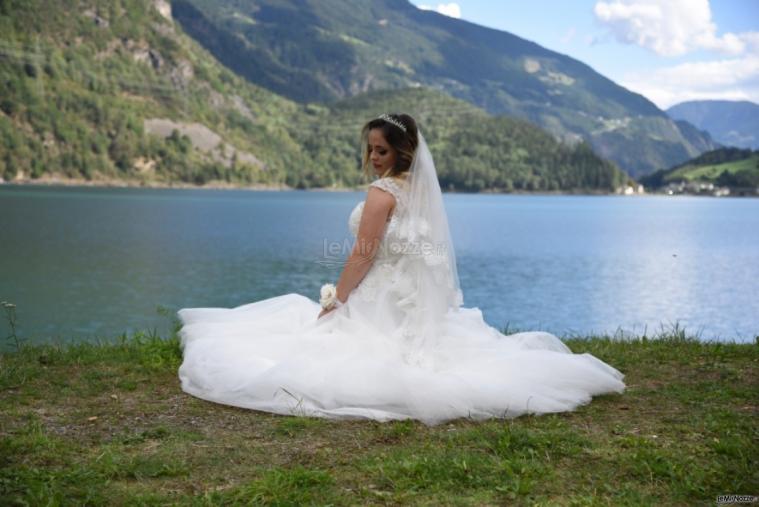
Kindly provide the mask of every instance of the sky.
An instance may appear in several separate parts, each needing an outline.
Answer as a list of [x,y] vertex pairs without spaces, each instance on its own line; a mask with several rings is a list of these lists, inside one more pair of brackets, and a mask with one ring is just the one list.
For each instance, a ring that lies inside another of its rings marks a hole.
[[495,29],[506,31],[583,62],[623,87],[641,94],[663,109],[687,100],[748,100],[759,104],[759,0],[571,0],[462,0],[439,3],[422,0],[410,0],[414,5]]

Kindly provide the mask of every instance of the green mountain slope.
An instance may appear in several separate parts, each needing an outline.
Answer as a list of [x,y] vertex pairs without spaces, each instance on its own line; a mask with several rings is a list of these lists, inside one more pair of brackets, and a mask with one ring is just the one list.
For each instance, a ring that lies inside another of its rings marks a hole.
[[667,113],[674,119],[684,120],[710,133],[713,138],[723,144],[743,148],[759,149],[759,105],[748,101],[730,101],[706,100],[704,101],[689,101],[678,104],[667,109]]
[[298,104],[242,79],[215,60],[174,22],[169,5],[161,0],[122,0],[82,3],[71,0],[44,1],[0,0],[0,175],[6,180],[67,179],[140,184],[171,183],[239,185],[262,184],[301,188],[322,187],[350,187],[361,183],[359,133],[366,119],[384,111],[406,111],[418,118],[435,151],[444,187],[459,190],[574,190],[611,191],[626,183],[627,176],[610,163],[596,156],[585,144],[567,147],[525,121],[494,117],[468,103],[436,90],[415,88],[363,93],[328,105]]
[[753,151],[749,149],[727,148],[723,148],[705,153],[698,157],[685,163],[666,170],[661,170],[641,179],[641,183],[650,187],[658,187],[677,182],[707,182],[722,186],[734,188],[759,188],[759,151]]
[[174,24],[165,1],[129,0],[82,2],[71,0],[2,0],[0,10],[0,174],[6,179],[51,177],[125,181],[202,183],[210,181],[277,184],[284,181],[291,167],[305,164],[305,156],[299,144],[277,125],[287,123],[298,108],[296,104],[241,79],[223,66]]
[[530,120],[566,142],[589,141],[600,155],[615,161],[633,177],[687,160],[717,146],[706,134],[684,130],[650,101],[613,83],[583,63],[510,34],[417,8],[405,0],[173,0],[175,15],[185,29],[226,65],[251,81],[302,103],[313,102],[327,103],[371,90],[392,89],[423,85],[439,89],[497,115],[511,115]]

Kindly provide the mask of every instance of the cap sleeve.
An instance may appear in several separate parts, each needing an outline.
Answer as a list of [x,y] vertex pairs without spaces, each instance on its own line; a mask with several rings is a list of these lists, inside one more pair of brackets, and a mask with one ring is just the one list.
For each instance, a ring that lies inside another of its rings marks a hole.
[[405,208],[406,202],[406,194],[401,186],[401,184],[391,177],[386,177],[375,180],[369,186],[379,188],[393,195],[396,201],[396,205],[401,208]]

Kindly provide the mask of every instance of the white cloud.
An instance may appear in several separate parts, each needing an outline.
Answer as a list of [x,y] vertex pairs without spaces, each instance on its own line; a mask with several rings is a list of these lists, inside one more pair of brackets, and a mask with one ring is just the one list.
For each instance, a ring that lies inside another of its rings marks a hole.
[[728,100],[749,100],[759,104],[759,55],[748,55],[744,57],[710,61],[689,62],[648,72],[630,73],[619,82],[622,86],[642,94],[664,109],[682,101],[691,100],[719,99]]
[[426,10],[432,10],[450,17],[457,18],[461,18],[461,11],[460,6],[456,3],[449,3],[445,4],[437,4],[437,6],[421,5],[417,6],[421,9]]
[[725,33],[718,35],[708,0],[607,0],[595,2],[594,12],[597,20],[608,29],[604,36],[591,38],[591,44],[603,43],[610,36],[623,43],[638,45],[665,57],[674,57],[701,50],[720,53],[723,59],[694,61],[657,69],[629,73],[619,80],[620,84],[647,97],[663,109],[682,101],[713,99],[759,101],[759,32]]
[[736,56],[744,52],[749,41],[746,39],[755,37],[759,32],[752,32],[741,34],[727,33],[717,36],[717,27],[713,21],[708,0],[611,0],[596,2],[594,9],[596,19],[608,28],[617,40],[623,43],[634,44],[647,48],[663,56],[679,56],[698,49],[712,50]]
[[746,44],[746,49],[750,54],[759,55],[759,32],[746,32],[739,35]]

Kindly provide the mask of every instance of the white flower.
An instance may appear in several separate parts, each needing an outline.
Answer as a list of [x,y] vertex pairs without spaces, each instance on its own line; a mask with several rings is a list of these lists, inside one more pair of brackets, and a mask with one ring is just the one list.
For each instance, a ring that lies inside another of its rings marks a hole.
[[332,307],[336,303],[337,299],[337,295],[336,288],[334,284],[329,283],[322,286],[320,292],[320,303],[322,307],[326,309]]

